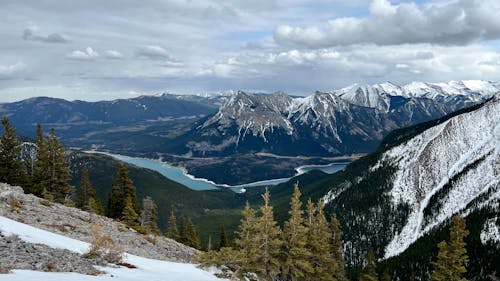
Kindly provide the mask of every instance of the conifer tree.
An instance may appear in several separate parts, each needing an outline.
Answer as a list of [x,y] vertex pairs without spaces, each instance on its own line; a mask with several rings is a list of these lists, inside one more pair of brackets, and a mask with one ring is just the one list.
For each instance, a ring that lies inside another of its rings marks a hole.
[[221,224],[220,232],[219,249],[223,248],[224,247],[228,247],[229,245],[226,230],[224,224]]
[[450,228],[450,242],[443,241],[438,244],[439,251],[438,254],[437,261],[433,263],[435,268],[430,280],[434,281],[440,281],[444,280],[455,281],[464,281],[466,280],[464,276],[467,271],[465,265],[468,260],[464,238],[468,236],[469,232],[466,228],[465,220],[458,215],[452,216],[452,225]]
[[136,213],[139,213],[139,205],[136,193],[136,189],[128,175],[128,171],[125,165],[120,165],[115,179],[108,197],[108,217],[113,218],[120,218],[122,214],[123,210],[125,206],[125,199],[130,197],[131,203],[133,208]]
[[294,187],[294,192],[291,198],[289,214],[290,216],[284,225],[283,235],[284,245],[284,270],[283,274],[287,280],[304,280],[305,276],[313,272],[313,268],[310,261],[312,254],[307,247],[307,233],[308,231],[304,224],[302,205],[300,198],[301,194],[297,183]]
[[57,138],[55,134],[55,130],[52,128],[49,136],[47,140],[47,143],[49,155],[49,169],[48,173],[49,181],[46,190],[53,197],[56,202],[63,203],[70,201],[71,196],[73,192],[73,188],[69,185],[70,175],[70,171],[66,160],[64,147],[60,143]]
[[174,213],[174,209],[172,207],[169,219],[169,224],[168,228],[167,237],[172,239],[176,240],[176,241],[180,239],[179,231],[178,231],[176,218]]
[[134,207],[133,206],[132,199],[128,196],[125,201],[125,205],[122,211],[122,214],[120,218],[122,222],[131,227],[136,229],[139,226],[137,221],[138,219],[138,215],[135,211]]
[[100,215],[104,215],[104,211],[99,199],[96,194],[96,192],[90,181],[89,173],[87,168],[85,165],[82,170],[82,177],[79,186],[79,191],[76,203],[76,207],[80,208],[83,210],[95,213]]
[[391,281],[391,275],[388,268],[385,268],[382,275],[381,280],[382,281]]
[[179,238],[178,242],[185,244],[187,243],[187,238],[186,234],[187,230],[186,228],[187,226],[185,217],[181,217],[180,219],[179,232]]
[[251,208],[249,203],[247,201],[245,207],[242,212],[242,216],[238,230],[236,232],[237,239],[235,240],[235,244],[238,248],[241,254],[241,261],[239,261],[243,272],[255,272],[258,266],[257,261],[257,255],[258,247],[256,239],[255,239],[257,231],[256,227],[257,221],[255,210]]
[[48,192],[48,187],[50,179],[49,165],[49,151],[46,139],[44,137],[42,127],[40,123],[37,123],[36,133],[37,137],[36,143],[37,147],[37,155],[35,161],[34,174],[33,172],[32,184],[30,192],[39,197],[43,196],[47,196]]
[[142,205],[143,207],[141,213],[139,217],[140,226],[143,228],[146,233],[150,233],[157,234],[159,233],[159,229],[157,225],[158,211],[157,205],[156,204],[150,196],[146,196],[142,201]]
[[262,196],[265,204],[260,209],[261,213],[261,217],[257,219],[256,227],[255,242],[258,248],[256,252],[255,260],[258,266],[255,273],[262,279],[268,281],[275,280],[280,272],[280,262],[279,258],[280,254],[280,249],[282,245],[282,241],[280,240],[281,232],[274,219],[273,208],[270,204],[270,193],[266,188],[266,192]]
[[306,226],[308,230],[307,235],[307,246],[312,255],[310,259],[310,262],[313,268],[313,272],[305,279],[314,281],[333,280],[333,270],[335,264],[331,254],[329,245],[331,240],[331,231],[323,212],[323,204],[320,202],[317,206],[317,214],[315,215],[314,208],[315,206],[309,198],[307,205],[307,213]]
[[201,244],[199,235],[198,231],[196,227],[192,221],[191,218],[188,218],[185,229],[186,245],[190,246],[196,249],[201,249]]
[[345,267],[345,262],[343,254],[343,249],[342,232],[340,228],[340,224],[335,214],[331,216],[330,224],[331,232],[331,250],[332,257],[334,261],[333,274],[334,279],[340,281],[346,281],[348,280],[346,276]]
[[14,185],[19,185],[24,186],[27,177],[25,167],[22,162],[19,158],[20,148],[20,144],[18,140],[15,132],[15,128],[11,125],[7,117],[3,117],[2,121],[3,129],[3,134],[0,139],[0,182],[8,183]]
[[376,269],[376,259],[374,254],[372,250],[369,250],[367,256],[366,261],[366,265],[360,273],[359,277],[359,281],[378,281],[378,275]]

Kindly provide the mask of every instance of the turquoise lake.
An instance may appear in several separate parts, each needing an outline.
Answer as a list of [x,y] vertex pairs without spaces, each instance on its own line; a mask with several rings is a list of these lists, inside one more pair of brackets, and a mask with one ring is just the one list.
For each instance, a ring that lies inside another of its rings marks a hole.
[[[272,179],[239,185],[232,185],[218,184],[205,179],[195,178],[194,176],[187,174],[185,169],[172,166],[158,160],[132,157],[122,155],[103,153],[121,161],[138,166],[139,167],[150,169],[158,172],[169,179],[184,185],[194,190],[210,190],[224,188],[229,188],[236,192],[244,192],[246,188],[249,188],[257,186],[273,186],[287,181],[291,178]],[[298,167],[296,170],[298,175],[313,170],[319,170],[331,174],[343,169],[347,165],[345,164],[334,163],[327,165],[314,165]]]

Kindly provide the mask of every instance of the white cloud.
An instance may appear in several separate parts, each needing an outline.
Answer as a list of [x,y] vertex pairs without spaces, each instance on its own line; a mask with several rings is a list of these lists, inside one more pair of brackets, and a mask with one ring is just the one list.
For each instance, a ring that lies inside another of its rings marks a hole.
[[287,25],[280,25],[274,32],[274,37],[277,42],[284,45],[314,48],[320,48],[344,45],[363,44],[391,45],[429,43],[443,45],[463,45],[490,40],[500,39],[500,0],[459,0],[419,5],[413,2],[393,5],[387,0],[373,0],[370,6],[370,16],[364,18],[344,17],[333,19],[320,28],[315,26],[305,27],[294,27]]
[[123,54],[115,50],[107,50],[104,52],[104,56],[109,59],[120,59],[124,58]]
[[67,53],[67,58],[75,60],[84,60],[86,61],[93,60],[99,57],[99,54],[90,47],[88,47],[84,50],[75,50],[68,54]]
[[8,76],[17,73],[22,70],[25,69],[26,65],[25,64],[21,62],[17,62],[17,63],[10,65],[0,65],[0,77],[3,76]]
[[173,59],[166,49],[160,46],[154,45],[149,45],[145,46],[141,46],[136,52],[136,56],[139,58],[154,60],[167,60],[172,61]]

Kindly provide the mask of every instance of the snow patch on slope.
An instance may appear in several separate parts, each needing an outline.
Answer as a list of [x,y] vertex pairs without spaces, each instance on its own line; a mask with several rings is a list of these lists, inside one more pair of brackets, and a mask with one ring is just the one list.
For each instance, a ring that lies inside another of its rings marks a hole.
[[[123,267],[100,267],[99,269],[106,273],[98,276],[93,276],[71,273],[52,273],[23,270],[14,270],[13,274],[2,275],[2,280],[8,281],[69,280],[73,281],[108,280],[139,281],[145,280],[154,281],[173,281],[182,280],[189,281],[222,280],[217,278],[210,272],[199,269],[193,264],[179,263],[150,259],[128,254],[125,254],[124,262],[132,264],[138,267],[137,269],[130,269]],[[5,235],[16,235],[26,242],[44,244],[50,247],[55,248],[66,249],[78,253],[85,253],[89,248],[89,243],[84,242],[46,231],[0,216],[0,232]]]
[[493,218],[486,221],[480,234],[480,238],[483,245],[484,245],[490,242],[496,244],[500,244],[500,226],[496,222],[500,219],[498,217],[494,218]]

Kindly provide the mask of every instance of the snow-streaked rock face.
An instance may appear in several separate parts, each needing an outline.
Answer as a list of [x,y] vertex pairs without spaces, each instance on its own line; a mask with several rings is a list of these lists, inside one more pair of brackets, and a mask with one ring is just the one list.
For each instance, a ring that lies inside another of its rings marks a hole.
[[[389,82],[372,85],[353,85],[330,93],[318,92],[304,98],[295,98],[281,92],[272,94],[247,94],[240,91],[228,97],[216,114],[197,127],[199,137],[191,138],[187,147],[193,154],[218,153],[228,150],[244,152],[244,147],[251,147],[252,151],[258,150],[279,153],[275,151],[277,145],[304,146],[301,140],[313,140],[315,146],[319,146],[315,153],[332,154],[355,153],[364,147],[364,152],[369,151],[387,133],[395,129],[441,117],[454,111],[484,101],[500,90],[500,84],[486,81],[452,81],[447,83],[430,84],[432,83],[415,82],[401,86]],[[288,150],[296,150],[294,146]],[[246,140],[251,143],[243,144]]]
[[[465,211],[469,208],[479,207],[492,202],[500,197],[500,100],[496,98],[477,110],[457,116],[437,126],[431,128],[403,144],[388,150],[382,157],[378,165],[392,165],[396,167],[396,171],[393,177],[393,187],[390,193],[394,205],[407,204],[411,209],[406,223],[401,230],[386,247],[385,258],[397,255],[405,250],[411,244],[424,234],[443,222],[456,213]],[[479,195],[489,194],[480,200]]]

